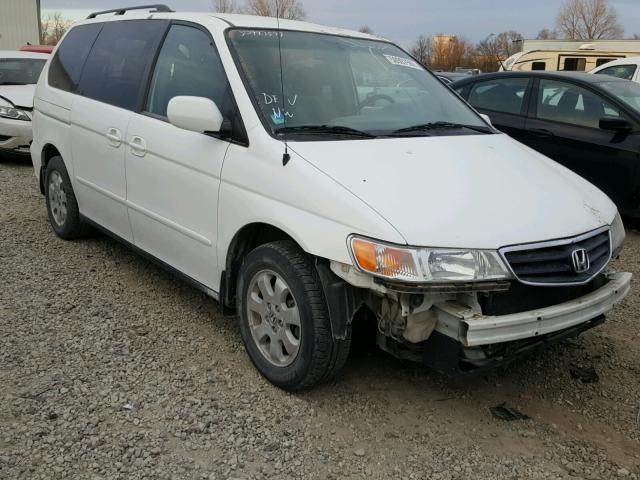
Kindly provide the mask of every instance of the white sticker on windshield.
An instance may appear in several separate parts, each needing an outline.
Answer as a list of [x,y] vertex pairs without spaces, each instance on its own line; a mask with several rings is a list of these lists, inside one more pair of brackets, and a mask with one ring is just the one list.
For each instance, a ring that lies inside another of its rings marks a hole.
[[384,54],[384,56],[391,64],[421,70],[423,69],[413,60],[397,56],[390,55]]

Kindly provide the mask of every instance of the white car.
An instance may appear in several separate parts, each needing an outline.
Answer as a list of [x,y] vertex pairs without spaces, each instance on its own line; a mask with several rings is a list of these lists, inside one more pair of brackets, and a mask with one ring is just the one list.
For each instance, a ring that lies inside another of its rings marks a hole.
[[537,347],[601,324],[604,314],[629,293],[631,274],[609,270],[609,262],[619,254],[626,233],[614,204],[600,191],[574,173],[499,132],[399,47],[374,36],[299,22],[239,15],[172,13],[167,7],[151,13],[107,16],[97,14],[71,28],[43,72],[36,91],[32,158],[54,232],[63,239],[77,239],[92,225],[153,260],[220,301],[226,311],[236,313],[247,352],[260,373],[277,386],[289,390],[302,390],[334,376],[347,360],[354,318],[376,331],[380,348],[400,358],[416,360],[451,375],[469,375],[503,364]]
[[28,154],[32,136],[31,127],[31,113],[33,106],[33,100],[36,83],[49,55],[39,53],[15,51],[0,51],[0,153],[7,152]]
[[603,74],[625,79],[640,83],[640,57],[629,57],[606,63],[590,71],[589,73],[596,74]]

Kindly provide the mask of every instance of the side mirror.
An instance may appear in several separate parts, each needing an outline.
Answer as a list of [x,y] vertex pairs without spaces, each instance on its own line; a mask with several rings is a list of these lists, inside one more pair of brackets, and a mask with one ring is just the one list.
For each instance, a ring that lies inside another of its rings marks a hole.
[[493,126],[490,118],[489,115],[484,114],[480,113],[480,117],[484,120],[491,126]]
[[613,131],[619,133],[628,133],[632,131],[633,127],[632,123],[627,120],[623,118],[604,117],[599,120],[599,128],[603,130]]
[[179,128],[200,133],[210,132],[215,133],[219,132],[223,123],[223,117],[215,102],[208,98],[191,96],[176,96],[169,101],[167,111],[167,116],[170,123]]

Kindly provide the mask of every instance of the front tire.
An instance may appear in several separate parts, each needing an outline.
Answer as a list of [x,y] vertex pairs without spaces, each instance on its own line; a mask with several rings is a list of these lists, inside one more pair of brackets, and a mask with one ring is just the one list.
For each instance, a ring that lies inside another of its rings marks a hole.
[[238,279],[237,298],[241,334],[249,357],[259,372],[274,385],[289,391],[301,391],[331,378],[344,366],[350,346],[350,329],[345,340],[337,340],[333,338],[326,301],[320,280],[311,259],[291,241],[277,241],[259,247],[249,253],[241,265]]
[[78,205],[67,170],[61,157],[56,155],[50,159],[45,170],[45,178],[44,182],[47,211],[50,223],[55,233],[61,238],[68,240],[76,239],[87,234],[90,227],[81,221]]

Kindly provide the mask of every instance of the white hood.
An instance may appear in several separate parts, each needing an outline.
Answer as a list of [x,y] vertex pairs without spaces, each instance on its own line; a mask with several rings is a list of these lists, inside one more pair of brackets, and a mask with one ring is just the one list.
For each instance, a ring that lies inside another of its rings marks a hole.
[[611,223],[617,211],[615,205],[598,189],[560,165],[502,134],[488,135],[453,136],[290,143],[290,148],[360,198],[392,224],[410,245],[439,247],[496,248],[508,245],[547,240],[577,235]]
[[7,104],[7,100],[15,106],[21,107],[29,109],[33,108],[33,101],[36,85],[5,85],[0,87],[0,104],[4,105]]

